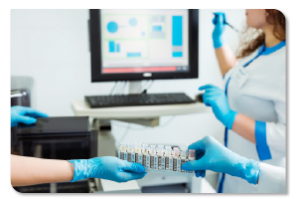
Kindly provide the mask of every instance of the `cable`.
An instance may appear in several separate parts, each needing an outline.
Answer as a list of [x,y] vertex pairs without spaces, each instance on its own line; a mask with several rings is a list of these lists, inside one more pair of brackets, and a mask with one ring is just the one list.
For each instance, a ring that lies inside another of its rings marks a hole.
[[116,86],[118,83],[118,81],[116,81],[113,88],[112,89],[110,93],[111,96],[114,90],[115,90]]
[[119,142],[118,145],[123,141],[128,132],[131,125],[132,124],[128,123],[127,128],[124,133]]
[[162,125],[155,128],[162,128],[167,126],[176,116],[174,114],[169,120]]
[[122,94],[123,94],[124,88],[126,87],[127,81],[124,81],[123,83],[123,87],[122,85],[121,89],[118,90],[117,93]]
[[121,87],[122,89],[122,82],[120,80],[120,84],[116,87],[115,93],[114,91],[115,94],[113,95],[117,95],[120,89]]
[[146,81],[145,85],[142,85],[142,82],[141,85],[136,92],[139,92],[141,89],[142,91],[145,86],[146,85],[148,84],[148,79],[147,81],[146,79],[147,83]]
[[[148,87],[145,89],[143,89],[147,91],[152,85],[153,85],[154,81],[155,80],[152,80]],[[142,92],[144,92],[143,90]]]

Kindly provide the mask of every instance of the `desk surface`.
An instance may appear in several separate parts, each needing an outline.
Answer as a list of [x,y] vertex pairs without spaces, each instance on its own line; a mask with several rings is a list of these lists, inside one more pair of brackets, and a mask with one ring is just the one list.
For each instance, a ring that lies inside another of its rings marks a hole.
[[174,115],[189,114],[205,112],[210,112],[211,108],[206,106],[202,103],[187,104],[167,105],[143,106],[132,106],[122,107],[100,108],[95,108],[91,109],[85,100],[74,100],[71,105],[75,115],[78,116],[88,116],[101,119],[140,119],[144,118],[147,119],[152,118],[156,118],[161,116]]

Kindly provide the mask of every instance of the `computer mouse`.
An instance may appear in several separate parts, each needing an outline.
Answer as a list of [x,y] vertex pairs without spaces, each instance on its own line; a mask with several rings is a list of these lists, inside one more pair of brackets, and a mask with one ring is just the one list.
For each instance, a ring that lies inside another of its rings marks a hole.
[[196,95],[196,101],[202,102],[203,104],[203,93],[199,93],[201,94]]

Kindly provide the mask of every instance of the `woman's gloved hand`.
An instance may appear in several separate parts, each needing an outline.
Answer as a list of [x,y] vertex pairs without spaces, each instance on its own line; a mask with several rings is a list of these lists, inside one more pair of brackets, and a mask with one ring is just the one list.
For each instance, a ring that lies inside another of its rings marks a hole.
[[[239,177],[246,180],[250,183],[257,184],[258,177],[260,172],[259,163],[256,161],[245,158],[231,151],[225,147],[212,137],[211,136],[207,136],[201,140],[194,143],[189,146],[189,149],[195,149],[196,153],[196,161],[190,161],[182,165],[182,169],[190,171],[196,171],[196,176],[199,177],[199,172],[202,172],[202,177],[206,176],[203,171],[207,170],[211,170],[216,172],[225,173],[230,175]],[[197,155],[201,157],[199,159]]]
[[115,157],[110,157],[100,157],[89,159],[70,160],[68,161],[74,164],[74,176],[72,182],[77,181],[82,179],[93,178],[98,178],[110,180],[117,182],[126,182],[132,180],[140,179],[144,177],[147,173],[145,173],[145,167],[138,163],[134,163],[119,159]]
[[215,26],[212,36],[213,40],[213,44],[215,49],[219,48],[223,46],[223,39],[222,35],[224,31],[226,22],[226,18],[225,14],[226,13],[218,12],[213,14],[215,14],[215,16],[212,22]]
[[38,111],[28,107],[17,106],[13,106],[12,108],[11,106],[11,127],[17,126],[19,124],[17,123],[32,124],[36,122],[36,118],[41,117],[48,117],[48,115],[44,113]]
[[203,95],[203,103],[207,106],[211,106],[214,113],[218,120],[222,122],[228,129],[231,129],[235,119],[237,112],[232,110],[231,109],[224,91],[221,89],[213,85],[204,85],[199,88],[199,90],[205,90],[205,92]]

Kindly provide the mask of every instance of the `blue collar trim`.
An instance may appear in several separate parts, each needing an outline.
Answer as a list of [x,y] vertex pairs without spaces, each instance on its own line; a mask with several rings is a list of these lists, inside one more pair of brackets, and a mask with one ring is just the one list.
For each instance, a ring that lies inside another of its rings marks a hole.
[[268,55],[280,49],[285,46],[286,46],[286,41],[284,41],[286,40],[282,41],[276,45],[272,47],[266,47],[265,44],[260,47],[258,53],[259,54],[264,55]]

